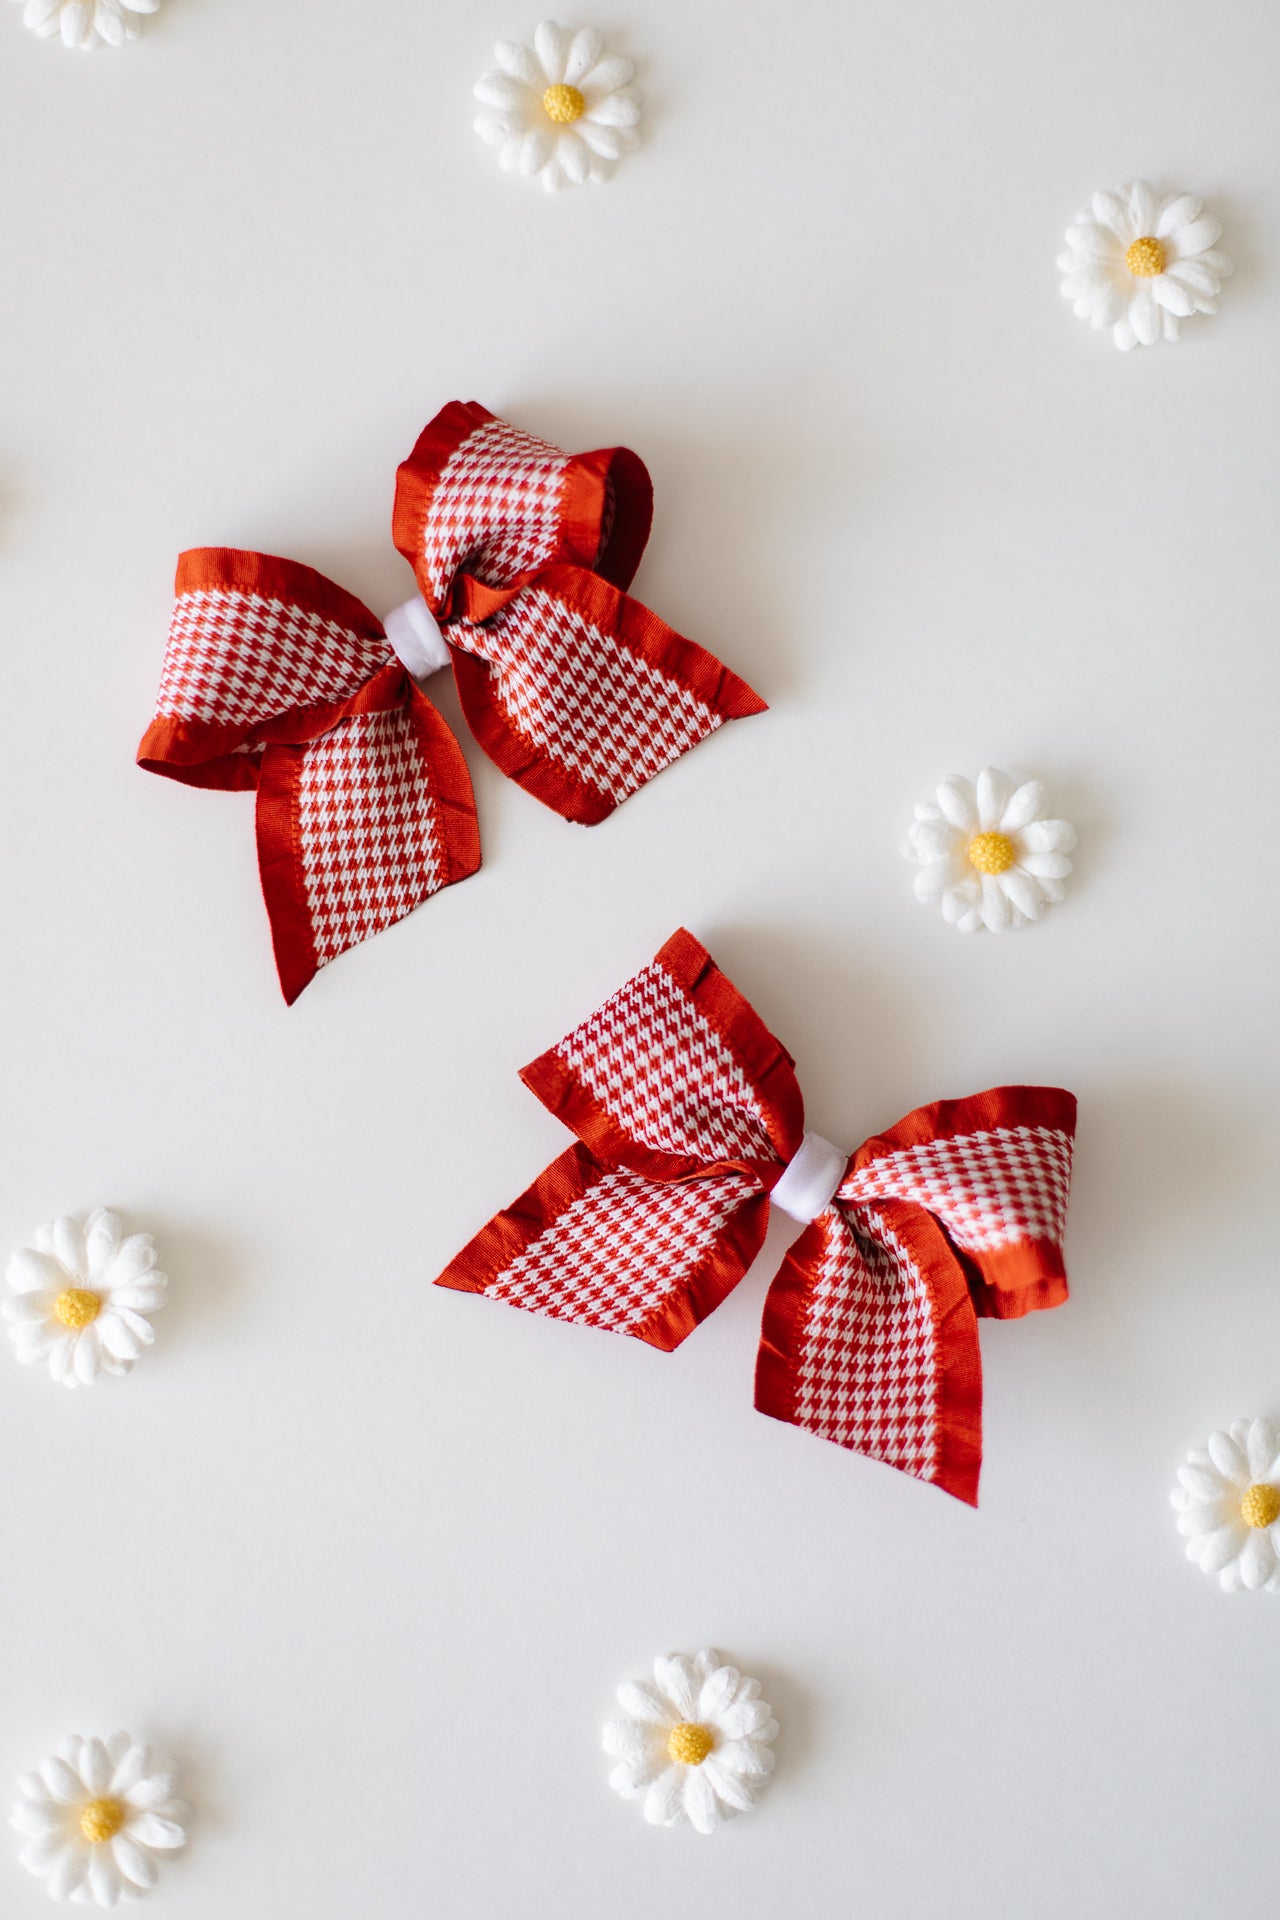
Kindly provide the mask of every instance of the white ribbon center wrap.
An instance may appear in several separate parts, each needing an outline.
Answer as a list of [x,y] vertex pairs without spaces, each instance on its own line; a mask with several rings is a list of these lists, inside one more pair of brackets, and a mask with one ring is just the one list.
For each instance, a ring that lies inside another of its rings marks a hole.
[[800,1147],[786,1168],[770,1196],[772,1203],[798,1222],[808,1224],[827,1208],[838,1189],[844,1176],[848,1156],[822,1136],[806,1131]]
[[409,673],[415,678],[425,678],[450,664],[450,654],[441,630],[422,597],[416,596],[387,614],[383,623],[389,644]]

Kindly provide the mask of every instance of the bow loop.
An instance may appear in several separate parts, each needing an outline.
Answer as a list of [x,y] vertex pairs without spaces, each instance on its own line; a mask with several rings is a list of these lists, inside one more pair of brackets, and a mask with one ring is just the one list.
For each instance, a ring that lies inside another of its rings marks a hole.
[[581,824],[596,824],[655,775],[729,720],[763,711],[765,705],[745,682],[626,593],[648,537],[653,504],[649,478],[637,456],[622,448],[573,457],[502,422],[476,403],[452,403],[431,423],[398,473],[394,526],[396,544],[416,572],[423,599],[445,627],[463,711],[479,744],[501,770],[552,809]]
[[530,1311],[618,1331],[667,1349],[685,1337],[731,1289],[761,1246],[771,1197],[807,1222],[768,1287],[757,1366],[758,1409],[975,1502],[981,1457],[979,1315],[1010,1317],[1057,1304],[1067,1295],[1062,1249],[1075,1120],[1075,1099],[1057,1088],[1009,1087],[920,1109],[849,1157],[805,1130],[791,1057],[691,935],[682,930],[620,992],[523,1073],[529,1087],[580,1137],[574,1146],[456,1257],[437,1284],[499,1298]]
[[622,587],[628,586],[647,542],[652,516],[652,487],[644,464],[626,448],[574,456],[499,419],[477,402],[452,402],[430,422],[397,474],[393,529],[396,546],[414,569],[427,606],[441,619],[459,617],[454,589],[466,578],[501,589],[555,561],[585,568]]
[[681,929],[650,963],[558,1044],[521,1072],[525,1084],[601,1159],[661,1181],[682,1180],[723,1166],[739,1169],[758,1186],[772,1186],[781,1162],[790,1161],[803,1136],[803,1107],[792,1060],[694,936]]
[[178,565],[175,608],[155,716],[138,753],[142,766],[190,785],[257,790],[256,825],[260,874],[282,990],[291,1003],[320,968],[351,946],[399,920],[435,891],[475,870],[480,858],[469,775],[451,731],[394,658],[381,624],[359,601],[307,566],[254,553],[210,548],[183,554]]
[[153,721],[138,752],[141,765],[196,786],[252,787],[264,744],[277,737],[295,741],[316,736],[341,718],[361,694],[369,705],[395,706],[403,697],[402,678],[379,620],[357,599],[311,568],[271,556],[233,549],[197,549],[180,555],[175,582],[175,599]]

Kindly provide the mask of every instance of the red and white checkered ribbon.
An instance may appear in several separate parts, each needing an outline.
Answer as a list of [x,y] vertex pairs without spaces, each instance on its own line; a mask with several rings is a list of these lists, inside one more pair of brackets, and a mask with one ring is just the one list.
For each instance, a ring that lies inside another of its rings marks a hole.
[[[475,871],[481,856],[467,765],[447,725],[410,676],[378,619],[358,601],[311,568],[252,552],[202,548],[182,555],[155,716],[138,750],[141,765],[193,786],[256,790],[259,864],[283,991],[291,1002],[330,959],[409,913],[434,891]],[[422,629],[438,625],[451,660],[462,708],[478,742],[504,772],[567,819],[592,825],[723,722],[764,710],[758,695],[705,650],[678,634],[626,593],[649,535],[653,494],[644,464],[624,448],[571,456],[497,419],[476,403],[453,402],[431,422],[397,475],[393,537],[418,577]]]
[[1077,1103],[1069,1093],[1053,1088],[1005,1087],[920,1109],[862,1146],[824,1181],[820,1170],[827,1145],[807,1135],[793,1060],[696,939],[683,929],[620,992],[521,1075],[530,1088],[579,1138],[455,1258],[437,1282],[553,1317],[619,1332],[671,1351],[720,1303],[759,1253],[773,1193],[791,1165],[819,1177],[789,1181],[785,1198],[807,1185],[818,1210],[784,1259],[766,1298],[756,1376],[756,1407],[976,1503],[981,1455],[979,1317],[1012,1318],[1061,1303],[1068,1293],[1062,1250]]

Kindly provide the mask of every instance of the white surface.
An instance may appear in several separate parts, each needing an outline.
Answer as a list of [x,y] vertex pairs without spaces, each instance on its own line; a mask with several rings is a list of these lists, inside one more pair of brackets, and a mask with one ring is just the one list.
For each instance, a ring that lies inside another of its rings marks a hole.
[[[597,18],[641,62],[649,143],[609,185],[556,200],[502,176],[468,125],[493,40],[538,14],[402,0],[169,0],[134,48],[87,57],[39,43],[0,10],[3,244],[0,592],[4,623],[3,1239],[103,1202],[156,1234],[174,1296],[138,1374],[71,1397],[33,1370],[1,1365],[0,1776],[34,1761],[66,1731],[143,1725],[177,1750],[200,1816],[153,1909],[186,1920],[392,1920],[420,1910],[492,1920],[858,1912],[884,1920],[1117,1920],[1134,1912],[1200,1920],[1274,1904],[1275,1601],[1222,1594],[1182,1560],[1167,1493],[1186,1447],[1239,1414],[1279,1410],[1274,1186],[1276,270],[1280,249],[1274,115],[1280,24],[1273,0],[1111,0],[629,6]],[[394,466],[444,399],[473,396],[568,448],[633,444],[653,469],[658,514],[639,594],[751,680],[774,709],[702,746],[597,830],[572,829],[497,775],[470,744],[487,866],[321,976],[291,1012],[279,1000],[254,867],[250,799],[183,790],[133,768],[159,672],[176,552],[198,542],[250,544],[319,566],[378,608],[412,587],[388,537]],[[984,1332],[987,1460],[979,1512],[753,1413],[750,1380],[762,1295],[783,1234],[731,1301],[673,1358],[429,1287],[444,1260],[564,1144],[515,1075],[685,921],[797,1055],[812,1127],[851,1145],[921,1101],[1016,1078],[1068,1083],[1083,1105],[1067,1309]],[[761,1678],[783,1724],[776,1781],[760,1814],[714,1840],[651,1831],[609,1792],[597,1738],[617,1681],[666,1647],[714,1643]],[[898,845],[916,797],[988,760],[1043,777],[1082,841],[1069,901],[1029,934],[964,941],[914,901]],[[1182,344],[1122,358],[1059,300],[1052,258],[1084,195],[1139,175],[1205,195],[1239,264],[1218,319],[1188,323]],[[0,1845],[4,1920],[48,1910]]]

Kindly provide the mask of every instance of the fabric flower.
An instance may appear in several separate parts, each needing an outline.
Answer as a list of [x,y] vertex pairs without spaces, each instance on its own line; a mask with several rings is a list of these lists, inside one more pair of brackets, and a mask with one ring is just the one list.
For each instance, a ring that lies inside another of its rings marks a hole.
[[122,1895],[146,1893],[158,1879],[156,1853],[183,1847],[190,1810],[176,1795],[177,1777],[173,1767],[122,1731],[107,1739],[69,1737],[55,1755],[21,1779],[11,1823],[26,1840],[19,1857],[30,1872],[44,1880],[51,1898],[114,1907]]
[[7,1277],[13,1293],[2,1308],[20,1361],[33,1364],[47,1358],[52,1378],[69,1387],[92,1384],[100,1372],[127,1374],[143,1348],[152,1344],[155,1333],[146,1316],[166,1305],[168,1280],[156,1266],[157,1252],[149,1234],[123,1237],[119,1218],[100,1208],[82,1222],[65,1216],[37,1232],[35,1248],[21,1248],[11,1256]]
[[603,1748],[618,1761],[609,1782],[625,1799],[644,1797],[644,1816],[650,1823],[670,1827],[687,1820],[701,1833],[712,1833],[719,1820],[752,1810],[775,1764],[771,1744],[779,1729],[768,1704],[760,1700],[760,1682],[742,1677],[713,1650],[705,1650],[692,1659],[675,1653],[655,1659],[653,1684],[625,1681],[617,1690],[625,1716],[606,1723]]
[[1182,193],[1159,200],[1147,183],[1140,181],[1118,193],[1097,192],[1066,233],[1067,250],[1058,257],[1057,265],[1066,276],[1060,289],[1078,316],[1089,319],[1095,328],[1111,327],[1116,346],[1123,350],[1179,338],[1179,321],[1195,312],[1215,314],[1222,280],[1234,270],[1231,258],[1214,247],[1222,231],[1218,221],[1202,213],[1201,201]]
[[1016,786],[1007,774],[989,766],[978,777],[976,784],[954,775],[937,788],[936,802],[919,802],[902,854],[920,866],[914,885],[917,898],[924,903],[940,903],[944,918],[963,932],[1002,931],[1018,928],[1039,918],[1048,904],[1063,899],[1077,837],[1066,821],[1045,818],[1046,794],[1041,782],[1032,781]]
[[1280,1437],[1270,1419],[1236,1420],[1229,1431],[1210,1435],[1206,1450],[1194,1449],[1178,1473],[1179,1486],[1171,1495],[1181,1533],[1187,1537],[1187,1556],[1206,1573],[1218,1575],[1222,1588],[1229,1593],[1242,1588],[1280,1593]]
[[604,56],[602,35],[587,27],[571,34],[550,20],[537,26],[533,49],[511,40],[500,41],[494,50],[499,69],[484,76],[474,90],[485,109],[474,123],[485,142],[498,146],[501,167],[529,177],[540,176],[547,191],[609,178],[616,160],[639,145],[640,96],[632,85],[633,63],[618,55]]
[[40,37],[49,38],[59,35],[66,46],[90,50],[100,42],[116,47],[137,38],[140,31],[139,16],[157,12],[161,0],[18,0],[24,6],[23,23]]

